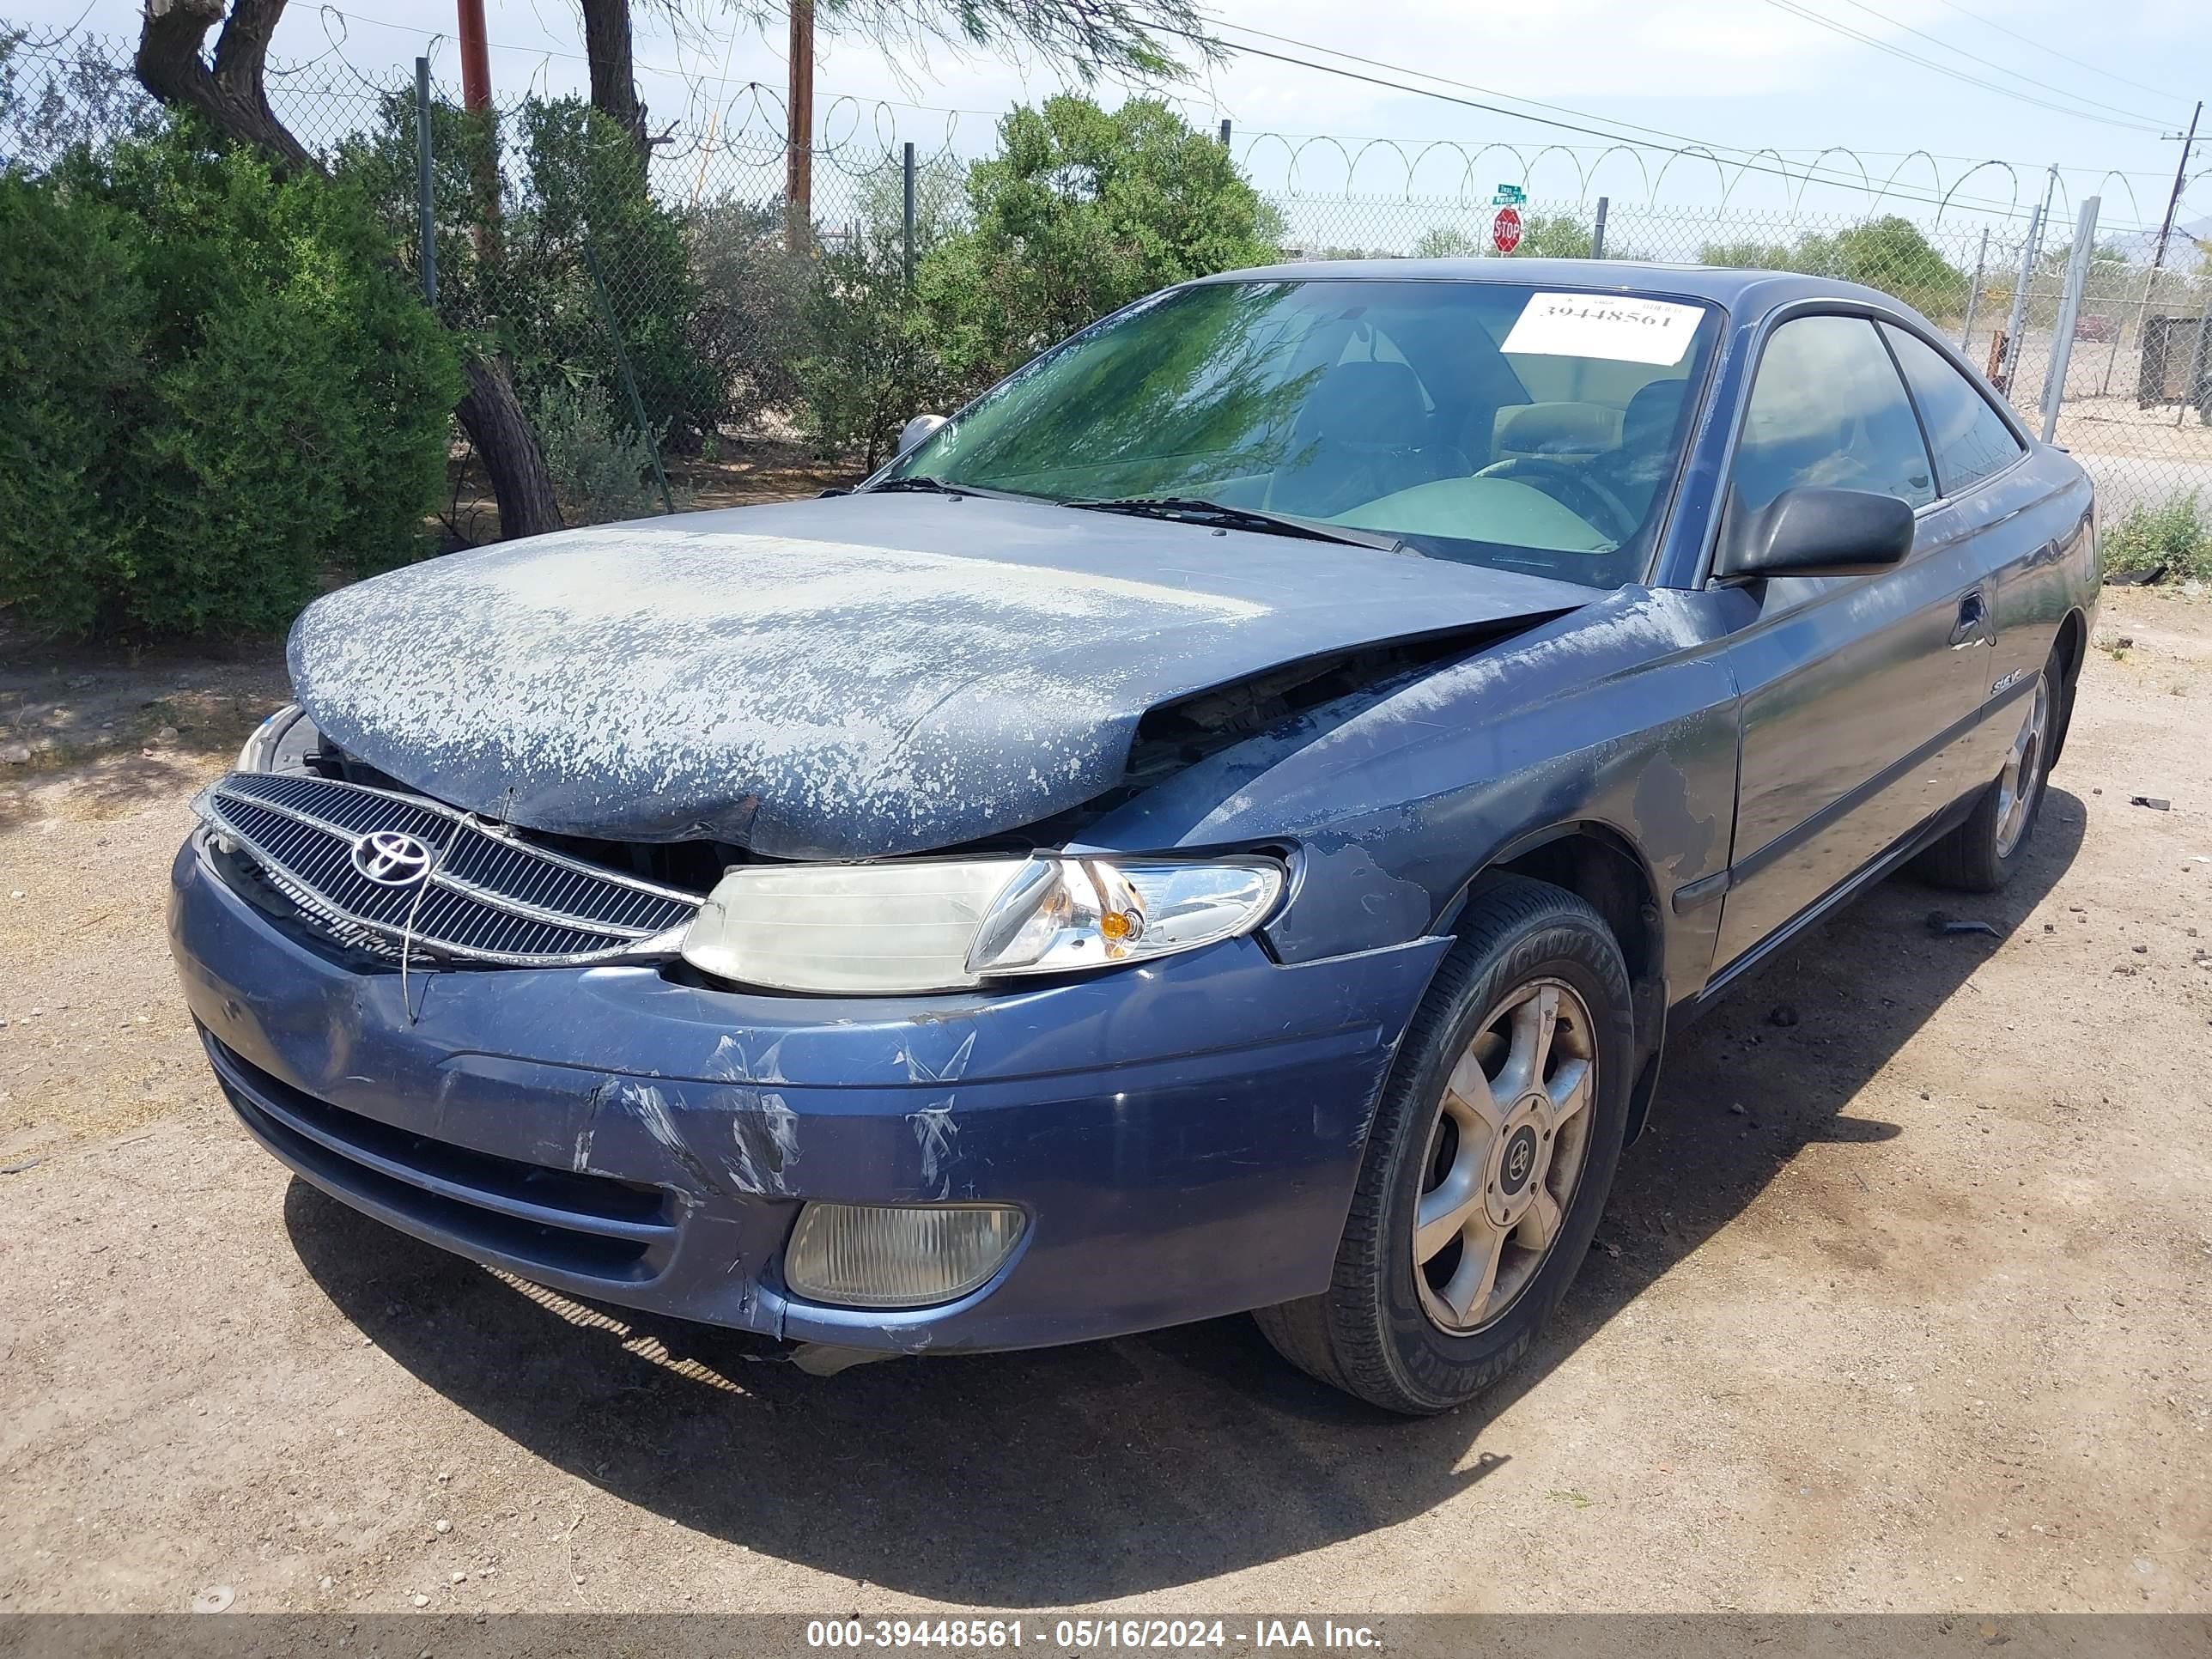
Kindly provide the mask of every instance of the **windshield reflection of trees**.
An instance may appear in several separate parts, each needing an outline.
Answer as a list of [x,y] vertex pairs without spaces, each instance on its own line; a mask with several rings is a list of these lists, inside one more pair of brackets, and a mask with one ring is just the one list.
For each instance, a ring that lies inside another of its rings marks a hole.
[[1296,285],[1271,283],[1199,288],[1188,291],[1016,377],[989,394],[963,418],[949,453],[922,469],[947,480],[1056,495],[1170,494],[1275,469],[1290,439],[1292,419],[1322,370],[1319,364],[1295,375],[1284,373],[1313,316],[1284,302]]

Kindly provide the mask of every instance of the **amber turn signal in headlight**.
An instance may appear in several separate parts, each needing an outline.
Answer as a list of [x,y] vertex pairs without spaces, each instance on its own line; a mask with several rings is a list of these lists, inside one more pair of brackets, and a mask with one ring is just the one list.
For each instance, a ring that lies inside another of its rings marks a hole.
[[1121,861],[1061,856],[1036,858],[1000,896],[978,933],[968,964],[978,976],[1058,973],[1163,956],[1200,947],[1248,931],[1263,920],[1282,891],[1283,867],[1266,858],[1229,859],[1188,863],[1144,860]]

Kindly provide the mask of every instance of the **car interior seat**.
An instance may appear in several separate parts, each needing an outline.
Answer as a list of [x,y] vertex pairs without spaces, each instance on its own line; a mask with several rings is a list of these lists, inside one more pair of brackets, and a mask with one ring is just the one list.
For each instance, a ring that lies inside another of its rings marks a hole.
[[1632,395],[1621,417],[1618,445],[1595,464],[1597,478],[1631,511],[1641,519],[1668,471],[1673,434],[1687,388],[1680,380],[1668,379],[1650,382]]
[[1414,371],[1402,361],[1363,360],[1336,363],[1322,376],[1292,422],[1287,454],[1270,478],[1265,504],[1273,509],[1309,516],[1325,516],[1440,477],[1465,475],[1471,470],[1462,451],[1440,440]]
[[1618,447],[1622,441],[1623,414],[1620,410],[1590,402],[1553,401],[1507,405],[1495,411],[1490,448],[1492,461],[1539,457],[1565,461],[1589,460]]

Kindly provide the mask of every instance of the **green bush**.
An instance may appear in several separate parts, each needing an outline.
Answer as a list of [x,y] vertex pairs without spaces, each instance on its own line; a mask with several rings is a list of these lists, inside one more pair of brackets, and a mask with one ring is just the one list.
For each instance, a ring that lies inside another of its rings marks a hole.
[[1888,293],[1934,319],[1955,315],[1966,297],[1969,285],[1966,275],[1952,265],[1917,226],[1900,216],[1891,215],[1830,234],[1809,232],[1800,234],[1794,243],[1747,241],[1707,243],[1701,250],[1698,262],[1711,265],[1784,270],[1850,281]]
[[[618,388],[625,351],[648,422],[687,453],[739,406],[789,398],[788,362],[797,356],[773,330],[747,331],[750,318],[772,319],[778,293],[785,318],[795,312],[801,281],[785,270],[763,227],[781,221],[760,210],[686,216],[652,198],[631,136],[578,97],[526,100],[501,134],[489,117],[440,106],[433,107],[433,198],[441,319],[507,357],[526,410],[579,380]],[[335,172],[368,196],[393,245],[415,252],[419,240],[415,108],[410,94],[386,97],[375,130],[342,146]],[[505,169],[490,160],[504,149]]]
[[1001,122],[1001,152],[971,167],[967,188],[970,228],[946,235],[921,259],[916,285],[945,357],[966,391],[979,390],[1068,334],[1161,287],[1218,271],[1271,262],[1279,256],[1280,216],[1256,194],[1214,137],[1192,129],[1164,101],[1133,98],[1109,114],[1085,98],[1064,94],[1047,100],[1041,109],[1018,108]]
[[0,314],[19,317],[59,307],[40,263],[82,258],[84,270],[59,290],[83,313],[40,341],[15,343],[0,391],[0,431],[11,434],[4,491],[38,509],[0,520],[0,599],[42,630],[172,633],[283,628],[317,589],[326,564],[363,574],[424,552],[423,520],[441,491],[459,368],[450,342],[388,264],[388,248],[363,198],[313,176],[278,181],[253,159],[175,133],[117,144],[100,159],[79,151],[42,181],[10,180],[7,198],[38,234],[0,238]]
[[701,358],[688,329],[699,298],[682,219],[649,196],[630,137],[601,113],[574,97],[526,104],[520,118],[523,189],[520,206],[505,224],[506,264],[500,275],[523,304],[502,303],[502,320],[526,398],[580,375],[604,387],[621,385],[619,351],[626,351],[647,421],[686,453],[723,419],[730,399],[718,365]]
[[2138,503],[2100,541],[2101,561],[2106,572],[2150,572],[2154,580],[2212,580],[2212,520],[2200,503],[2197,491],[2176,492],[2155,507]]
[[[1526,216],[1522,234],[1511,258],[1589,258],[1595,245],[1593,233],[1571,214],[1534,214]],[[1448,224],[1431,227],[1415,242],[1410,257],[1429,258],[1492,257],[1495,243],[1487,227],[1480,234],[1459,226]]]
[[35,630],[83,633],[94,625],[104,595],[120,582],[129,555],[131,509],[121,483],[131,475],[125,451],[145,393],[141,351],[150,307],[132,263],[129,222],[107,205],[0,173],[0,313],[9,319],[0,330],[0,602]]

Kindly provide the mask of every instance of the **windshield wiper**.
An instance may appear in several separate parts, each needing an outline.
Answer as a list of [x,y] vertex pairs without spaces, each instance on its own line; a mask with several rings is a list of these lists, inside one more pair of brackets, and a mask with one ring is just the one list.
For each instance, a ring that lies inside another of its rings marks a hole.
[[1072,507],[1206,524],[1258,532],[1297,537],[1395,552],[1402,550],[1402,542],[1394,535],[1199,498],[1168,496],[1069,500],[1062,504]]
[[884,493],[898,491],[927,492],[951,495],[963,495],[969,493],[967,489],[947,484],[935,477],[916,475],[893,478],[868,487],[858,493]]
[[922,474],[899,477],[856,490],[852,493],[886,493],[901,491],[940,494],[953,497],[974,497],[1014,501],[1040,501],[1046,499],[1026,493],[958,482],[950,482]]

